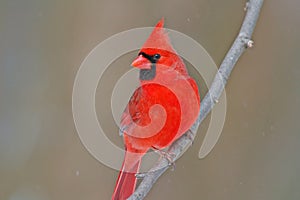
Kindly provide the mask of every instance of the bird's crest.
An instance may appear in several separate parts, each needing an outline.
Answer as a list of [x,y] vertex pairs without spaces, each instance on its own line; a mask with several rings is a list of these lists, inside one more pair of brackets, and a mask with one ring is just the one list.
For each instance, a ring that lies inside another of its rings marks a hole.
[[174,54],[177,54],[175,50],[173,48],[170,42],[170,40],[168,34],[164,28],[164,18],[160,18],[162,19],[157,23],[149,37],[144,44],[141,50],[142,51],[146,51],[146,49],[151,51],[151,49],[156,50],[164,50]]

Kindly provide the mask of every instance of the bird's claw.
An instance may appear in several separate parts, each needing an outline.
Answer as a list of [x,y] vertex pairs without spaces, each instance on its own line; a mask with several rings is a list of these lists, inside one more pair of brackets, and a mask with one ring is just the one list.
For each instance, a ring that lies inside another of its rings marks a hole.
[[168,163],[168,166],[172,166],[173,171],[175,167],[174,157],[177,156],[173,153],[168,152],[161,150],[157,149],[153,150],[158,153],[161,157],[162,158],[166,159]]
[[136,173],[135,176],[137,179],[143,179],[146,175],[148,173]]
[[186,132],[186,137],[191,141],[191,145],[193,145],[195,135],[193,133],[190,129]]

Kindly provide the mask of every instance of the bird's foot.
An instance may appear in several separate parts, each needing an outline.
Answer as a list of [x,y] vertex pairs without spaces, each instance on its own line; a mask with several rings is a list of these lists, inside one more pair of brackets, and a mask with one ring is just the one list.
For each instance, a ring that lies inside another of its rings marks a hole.
[[160,155],[162,160],[163,158],[167,160],[168,164],[168,166],[170,166],[173,171],[175,168],[175,164],[174,159],[176,155],[174,153],[168,152],[158,149],[154,148],[154,151]]
[[191,145],[193,145],[194,141],[195,134],[189,129],[186,133],[186,137],[191,141]]
[[146,173],[136,173],[135,176],[137,179],[142,179],[148,174]]

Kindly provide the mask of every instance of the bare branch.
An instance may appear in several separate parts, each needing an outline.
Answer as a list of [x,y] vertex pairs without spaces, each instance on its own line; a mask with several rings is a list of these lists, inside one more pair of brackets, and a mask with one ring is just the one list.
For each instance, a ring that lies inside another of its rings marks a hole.
[[[174,161],[176,161],[187,149],[191,144],[196,135],[197,130],[199,126],[218,101],[223,91],[231,72],[239,58],[246,49],[253,46],[253,42],[251,38],[253,32],[264,0],[248,0],[245,8],[244,8],[247,12],[241,28],[239,33],[232,46],[225,57],[218,71],[208,92],[205,96],[201,103],[200,113],[198,118],[194,124],[189,131],[176,141],[172,144],[168,151],[170,154],[174,155]],[[157,180],[169,167],[167,159],[160,159],[155,165],[145,176],[143,180],[134,193],[128,200],[140,200],[144,198],[148,193],[154,184]]]

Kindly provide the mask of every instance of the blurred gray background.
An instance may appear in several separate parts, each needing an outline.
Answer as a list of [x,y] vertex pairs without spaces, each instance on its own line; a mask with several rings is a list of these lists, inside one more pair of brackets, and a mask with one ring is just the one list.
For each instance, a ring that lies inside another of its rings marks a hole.
[[[0,0],[0,200],[76,200],[87,199],[91,200],[110,199],[118,172],[103,165],[93,158],[80,142],[73,122],[71,104],[72,87],[77,70],[85,57],[97,44],[114,34],[136,27],[153,26],[164,15],[165,26],[187,34],[203,45],[215,61],[219,65],[237,34],[244,16],[245,0],[194,0],[112,1],[104,0],[78,1]],[[198,154],[209,120],[201,126],[194,144],[176,164],[175,172],[170,170],[161,177],[146,199],[190,199],[259,200],[300,199],[300,145],[299,124],[300,101],[299,36],[300,0],[273,0],[265,2],[253,36],[255,47],[247,51],[238,62],[226,87],[228,100],[226,122],[220,139],[210,155],[202,160],[198,160]],[[107,113],[104,118],[107,130],[112,130],[109,136],[116,144],[123,146],[117,132],[117,128],[102,101],[109,102],[111,87],[97,91],[97,112]],[[136,54],[131,54],[113,64],[120,67],[113,73],[106,73],[114,80],[130,67],[129,64]],[[205,95],[206,87],[201,85],[201,95]],[[99,88],[103,87],[100,81]]]

